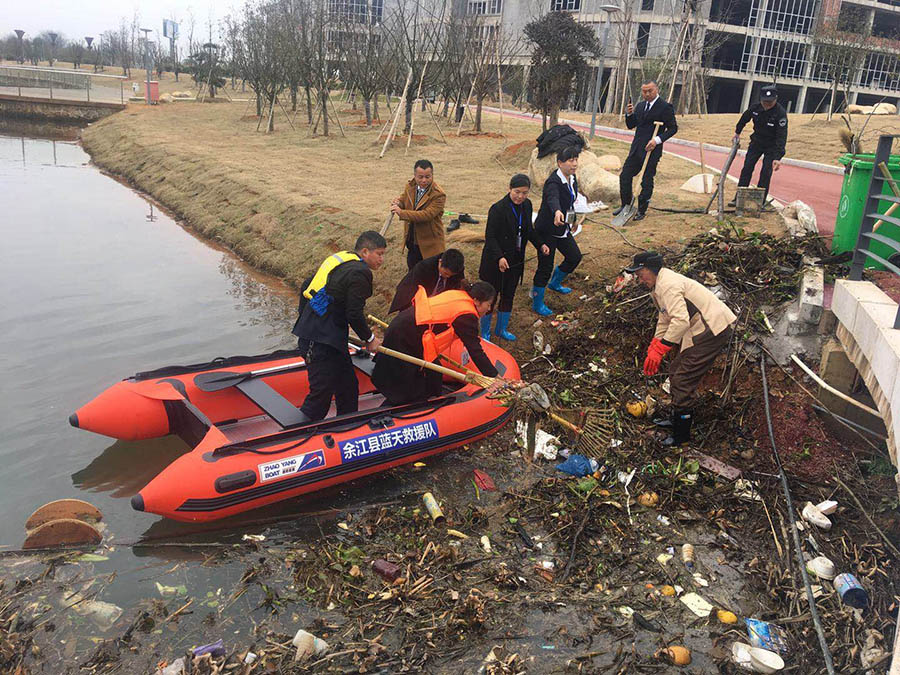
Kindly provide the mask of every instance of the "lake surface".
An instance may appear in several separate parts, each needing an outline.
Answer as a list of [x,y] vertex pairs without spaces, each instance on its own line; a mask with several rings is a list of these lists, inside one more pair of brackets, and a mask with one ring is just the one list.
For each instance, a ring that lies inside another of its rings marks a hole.
[[[196,238],[141,195],[91,166],[89,157],[76,143],[0,135],[0,319],[4,328],[0,333],[0,467],[0,577],[41,574],[44,564],[22,565],[19,556],[1,556],[23,544],[25,519],[39,506],[56,498],[77,497],[95,504],[103,513],[106,530],[99,558],[55,568],[56,590],[43,600],[55,617],[56,632],[40,635],[49,673],[59,664],[89,657],[99,639],[121,634],[149,599],[161,597],[156,584],[184,588],[197,601],[172,634],[159,635],[159,649],[139,655],[148,664],[232,632],[242,634],[232,642],[249,644],[246,634],[267,610],[261,604],[265,594],[259,587],[229,599],[251,562],[260,558],[242,535],[265,532],[266,546],[309,547],[347,511],[398,500],[418,502],[418,492],[433,488],[448,496],[471,489],[471,465],[453,451],[451,461],[431,460],[425,470],[399,470],[208,524],[180,523],[130,509],[129,498],[188,447],[176,437],[134,442],[117,441],[69,426],[68,415],[112,384],[137,372],[165,365],[197,363],[221,356],[263,353],[297,344],[290,332],[296,313],[296,294],[279,281],[255,273],[230,254]],[[74,591],[90,592],[95,599],[124,607],[122,619],[105,630],[73,613],[55,611],[61,598]],[[299,615],[311,609],[302,602],[293,602],[284,631],[294,632]],[[178,596],[162,598],[174,608],[182,604]],[[202,620],[211,611],[219,617],[214,625]],[[293,594],[289,574],[281,591]]]
[[2,293],[0,347],[2,417],[0,421],[0,505],[6,517],[0,521],[0,546],[20,545],[23,537],[22,524],[35,507],[53,499],[75,495],[93,502],[105,513],[109,528],[120,537],[137,538],[155,519],[131,510],[127,499],[165,464],[187,448],[175,437],[147,443],[122,443],[68,426],[67,415],[118,380],[146,368],[175,363],[190,363],[233,354],[254,354],[292,346],[294,342],[289,332],[296,306],[293,292],[276,281],[261,282],[229,254],[201,242],[135,192],[90,166],[88,155],[75,143],[0,136],[0,208],[3,245],[0,249],[0,286]]

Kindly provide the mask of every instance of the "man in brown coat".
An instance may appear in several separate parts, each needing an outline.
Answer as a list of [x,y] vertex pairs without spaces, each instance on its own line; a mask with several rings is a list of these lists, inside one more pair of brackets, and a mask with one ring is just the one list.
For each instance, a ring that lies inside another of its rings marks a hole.
[[673,400],[673,412],[671,420],[657,422],[661,426],[672,426],[672,435],[664,441],[668,445],[679,445],[690,441],[693,408],[697,397],[697,388],[719,354],[729,343],[736,316],[712,291],[696,281],[663,267],[663,257],[654,250],[636,254],[631,266],[624,268],[627,272],[636,274],[640,282],[650,289],[650,295],[659,312],[655,333],[648,349],[642,372],[649,377],[656,374],[663,359],[670,350],[677,347],[677,353],[669,367],[670,392]]
[[420,260],[443,253],[445,247],[445,232],[442,220],[446,199],[446,195],[433,178],[433,165],[429,160],[421,159],[414,164],[414,176],[408,183],[402,195],[392,200],[390,210],[404,222],[404,245],[407,249],[407,264],[410,271]]

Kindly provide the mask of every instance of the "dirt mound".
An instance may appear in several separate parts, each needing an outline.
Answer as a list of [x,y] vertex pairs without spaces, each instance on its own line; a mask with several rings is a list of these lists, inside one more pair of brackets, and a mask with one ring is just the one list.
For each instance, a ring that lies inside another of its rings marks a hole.
[[508,145],[495,155],[495,158],[505,167],[509,169],[522,170],[527,170],[532,151],[535,147],[534,141],[527,140],[516,144]]

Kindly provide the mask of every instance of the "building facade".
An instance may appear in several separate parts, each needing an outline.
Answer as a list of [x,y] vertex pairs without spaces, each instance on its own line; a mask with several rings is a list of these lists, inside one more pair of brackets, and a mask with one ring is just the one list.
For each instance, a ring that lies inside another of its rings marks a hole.
[[[627,70],[640,72],[642,66],[669,59],[689,41],[699,41],[708,112],[739,112],[757,99],[759,87],[776,81],[782,103],[792,112],[826,111],[834,94],[836,110],[843,109],[843,86],[832,92],[832,78],[817,56],[815,31],[824,24],[842,26],[863,21],[871,48],[854,63],[849,103],[869,105],[882,101],[900,105],[900,0],[626,0],[612,1],[622,9],[612,14],[606,55],[604,59],[604,84],[616,80],[616,70],[623,68],[622,44],[628,48]],[[605,14],[599,7],[611,0],[457,0],[456,10],[479,16],[484,25],[500,27],[506,35],[520,34],[527,23],[548,11],[570,11],[577,20],[595,26],[602,37]],[[672,99],[677,100],[691,60],[682,57]],[[523,45],[522,53],[510,59],[506,67],[527,65],[529,58],[528,47]]]

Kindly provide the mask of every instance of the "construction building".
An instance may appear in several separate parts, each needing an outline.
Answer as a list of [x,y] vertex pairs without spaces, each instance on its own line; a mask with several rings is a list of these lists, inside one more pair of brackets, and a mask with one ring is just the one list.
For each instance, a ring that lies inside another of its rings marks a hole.
[[[479,15],[485,26],[499,26],[505,35],[521,34],[525,24],[548,11],[568,11],[579,21],[595,26],[602,41],[605,12],[599,8],[605,3],[619,4],[620,11],[612,12],[601,100],[608,112],[621,107],[622,97],[608,96],[608,86],[614,90],[626,81],[615,74],[623,69],[637,77],[668,59],[672,68],[679,46],[684,52],[678,60],[673,100],[677,101],[691,68],[701,69],[706,111],[712,113],[739,112],[757,99],[759,87],[776,81],[781,101],[790,112],[825,111],[833,101],[835,110],[843,109],[843,87],[832,87],[833,78],[819,58],[814,38],[817,28],[825,24],[841,27],[860,20],[867,25],[871,49],[854,62],[849,103],[870,105],[883,101],[900,105],[900,0],[623,0],[463,0],[468,15]],[[521,54],[505,66],[527,65],[530,55],[525,46]],[[686,44],[700,45],[695,62],[686,54]],[[588,101],[588,85],[582,84],[581,100]],[[628,45],[629,53],[623,55],[622,44]],[[637,91],[632,82],[629,91]]]

